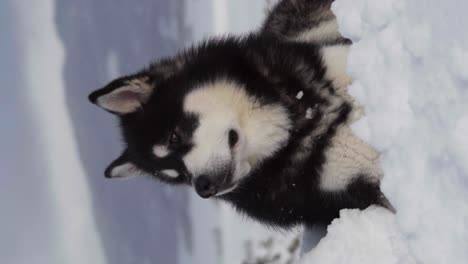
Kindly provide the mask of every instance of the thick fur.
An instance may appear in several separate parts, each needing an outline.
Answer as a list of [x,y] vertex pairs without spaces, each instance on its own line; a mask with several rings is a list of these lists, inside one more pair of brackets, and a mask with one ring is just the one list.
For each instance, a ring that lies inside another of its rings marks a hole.
[[336,19],[330,8],[332,4],[333,0],[290,0],[279,2],[273,7],[263,25],[262,32],[266,34],[271,34],[279,38],[296,41],[302,41],[319,44],[319,45],[348,44],[352,43],[347,39],[342,37],[339,33]]
[[[381,192],[379,186],[382,175],[379,165],[377,152],[353,135],[349,128],[356,106],[345,90],[350,81],[345,71],[348,41],[340,36],[333,26],[334,17],[329,9],[331,1],[283,0],[273,9],[260,31],[244,37],[231,37],[210,40],[168,59],[163,60],[133,75],[121,77],[90,95],[90,100],[106,110],[119,116],[126,151],[106,169],[106,177],[127,176],[131,174],[150,174],[165,182],[176,184],[193,184],[201,174],[217,175],[218,197],[230,203],[242,212],[269,225],[287,227],[299,224],[329,223],[344,208],[365,208],[373,204],[392,208]],[[232,145],[231,130],[239,132]]]

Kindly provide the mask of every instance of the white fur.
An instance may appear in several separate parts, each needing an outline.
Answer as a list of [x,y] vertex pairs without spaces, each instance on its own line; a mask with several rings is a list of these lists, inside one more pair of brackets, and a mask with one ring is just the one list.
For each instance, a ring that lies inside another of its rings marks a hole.
[[[334,94],[328,89],[321,89],[317,91],[321,97],[326,99],[331,104],[318,104],[312,105],[306,109],[304,115],[306,119],[313,119],[318,110],[319,111],[324,114],[320,122],[312,132],[301,141],[301,147],[293,154],[292,161],[295,162],[300,162],[307,158],[312,148],[314,148],[315,141],[319,139],[328,129],[332,122],[334,122],[339,115],[340,115],[340,111],[339,111],[343,104],[347,102],[352,104],[353,102],[351,98],[348,94],[346,89],[339,91],[334,87],[338,93]],[[354,104],[353,106],[353,112],[354,110]]]
[[[358,176],[365,174],[369,181],[374,182],[379,182],[383,174],[380,166],[377,151],[354,135],[347,124],[338,128],[336,136],[332,140],[331,145],[325,152],[326,159],[321,176],[320,185],[321,189],[328,191],[337,191],[344,190],[350,182]],[[324,131],[328,127],[328,123],[335,119],[339,112],[333,110],[339,108],[343,103],[347,102],[352,105],[352,115],[356,119],[362,115],[362,109],[349,94],[347,88],[352,83],[352,79],[347,72],[349,45],[334,45],[330,46],[325,46],[321,48],[322,61],[326,67],[326,72],[325,77],[332,82],[334,88],[338,96],[331,95],[326,89],[320,91],[321,96],[326,97],[332,104],[319,109],[327,114],[322,121],[324,123],[314,131],[316,132],[303,139],[303,144],[304,148],[296,153],[293,159],[299,161],[306,157],[310,149],[314,147],[314,142]],[[329,20],[331,21],[324,22],[319,26],[303,32],[293,40],[319,43],[320,42],[335,39],[340,36],[336,19]],[[307,108],[306,118],[311,117],[315,108]]]
[[303,91],[299,91],[297,95],[296,96],[297,99],[300,100],[302,99],[304,95]]
[[172,178],[176,178],[180,175],[179,174],[176,170],[168,169],[169,170],[164,170],[160,172]]
[[170,153],[170,152],[166,146],[160,145],[155,145],[153,148],[153,153],[156,157],[161,158],[163,158],[169,155]]
[[335,18],[325,21],[318,26],[305,31],[301,33],[296,37],[292,40],[299,41],[321,43],[325,41],[339,38],[340,36],[338,29],[338,24]]
[[231,187],[216,194],[215,196],[221,196],[228,193],[233,191],[237,186],[237,184],[235,184],[235,185]]
[[347,87],[352,81],[351,77],[347,73],[347,65],[348,61],[349,45],[334,45],[332,46],[326,46],[321,48],[322,60],[327,67],[326,74],[326,78],[333,81],[334,86],[341,89]]
[[323,168],[320,184],[321,189],[328,191],[337,191],[344,190],[346,187],[356,176],[365,175],[370,182],[378,182],[382,177],[383,173],[380,166],[379,159],[379,155],[377,151],[353,134],[349,126],[343,126],[339,128],[336,135],[332,140],[331,145],[325,152],[326,162]]
[[289,131],[292,125],[287,113],[286,109],[279,105],[268,105],[261,107],[257,106],[250,110],[250,117],[246,119],[244,130],[247,136],[248,144],[247,154],[249,162],[254,166],[258,163],[271,156],[279,149],[284,146],[289,138]]
[[[237,84],[231,81],[220,80],[199,88],[189,94],[184,101],[184,111],[196,113],[200,118],[200,123],[193,136],[194,147],[184,158],[184,163],[191,172],[195,174],[207,173],[207,169],[212,171],[230,166],[234,166],[233,182],[247,175],[258,162],[270,156],[287,141],[289,135],[288,131],[291,125],[285,109],[278,105],[260,105],[255,99],[251,97]],[[228,133],[230,129],[235,129],[239,135],[239,140],[232,152],[228,144]]]
[[322,60],[326,67],[326,73],[325,77],[332,81],[334,87],[338,95],[352,105],[352,111],[351,116],[353,121],[358,119],[362,116],[364,111],[361,105],[358,104],[354,98],[349,95],[348,90],[348,86],[352,83],[352,79],[347,72],[348,55],[349,51],[349,45],[335,45],[333,46],[326,46],[321,49]]
[[132,163],[129,162],[115,167],[111,170],[110,175],[113,178],[122,178],[130,176],[135,176],[142,175],[142,172]]
[[[134,80],[127,83],[127,85],[118,88],[107,94],[100,96],[97,100],[97,105],[104,109],[114,112],[122,114],[130,113],[135,111],[140,108],[142,103],[146,101],[149,97],[153,89],[143,81],[145,80]],[[129,93],[134,96],[128,96]]]

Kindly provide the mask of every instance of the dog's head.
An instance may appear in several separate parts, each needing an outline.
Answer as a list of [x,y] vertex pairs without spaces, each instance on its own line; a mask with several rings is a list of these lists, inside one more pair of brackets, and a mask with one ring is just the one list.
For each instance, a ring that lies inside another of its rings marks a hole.
[[[286,110],[269,95],[269,99],[261,98],[252,93],[252,87],[263,89],[262,84],[259,80],[248,83],[244,80],[255,78],[255,73],[248,73],[235,67],[224,67],[229,61],[222,62],[220,58],[208,59],[201,55],[185,65],[179,63],[177,67],[172,68],[170,74],[161,74],[157,72],[158,64],[136,74],[119,78],[111,82],[103,88],[90,94],[89,99],[95,104],[119,117],[126,148],[122,155],[109,165],[105,173],[106,177],[112,178],[151,174],[164,181],[171,183],[185,183],[193,185],[197,193],[204,198],[224,194],[235,189],[241,180],[251,174],[254,169],[284,145],[289,136],[290,121]],[[238,65],[241,69],[246,65]]]

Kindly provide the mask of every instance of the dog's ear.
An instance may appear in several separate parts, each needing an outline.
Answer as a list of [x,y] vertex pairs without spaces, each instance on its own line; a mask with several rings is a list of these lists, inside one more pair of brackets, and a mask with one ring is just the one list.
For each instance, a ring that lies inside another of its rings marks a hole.
[[136,75],[119,78],[111,82],[103,88],[95,91],[89,95],[89,100],[100,107],[107,111],[121,115],[135,112],[147,101],[153,92],[154,88],[153,82],[148,74],[136,74]]
[[125,178],[131,176],[136,176],[145,175],[146,173],[144,172],[135,165],[129,158],[129,156],[126,149],[126,151],[124,151],[122,155],[115,160],[106,168],[105,173],[105,177],[108,178]]

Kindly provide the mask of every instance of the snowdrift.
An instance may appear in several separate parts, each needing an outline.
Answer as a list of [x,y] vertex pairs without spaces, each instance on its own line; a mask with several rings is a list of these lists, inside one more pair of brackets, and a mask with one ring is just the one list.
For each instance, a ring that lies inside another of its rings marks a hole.
[[468,35],[466,31],[468,2],[461,0],[438,1],[434,0],[337,0],[333,6],[342,34],[353,40],[348,68],[355,81],[349,88],[352,95],[365,106],[366,115],[353,126],[354,131],[381,152],[385,176],[382,189],[399,213],[394,216],[376,208],[371,208],[363,212],[344,210],[340,218],[329,227],[327,236],[321,240],[317,247],[305,256],[301,263],[416,263],[468,263],[468,59]]
[[317,247],[305,256],[302,260],[297,263],[301,264],[315,263],[326,264],[340,264],[344,263],[351,264],[368,264],[415,263],[408,251],[406,244],[396,223],[395,216],[386,209],[375,207],[371,207],[362,212],[358,210],[341,210],[339,219],[334,220],[327,230],[327,234],[320,242]]

